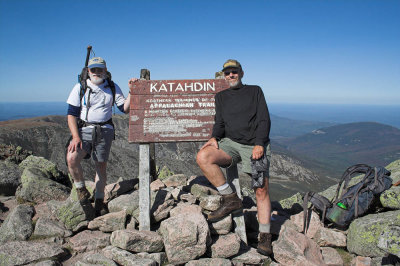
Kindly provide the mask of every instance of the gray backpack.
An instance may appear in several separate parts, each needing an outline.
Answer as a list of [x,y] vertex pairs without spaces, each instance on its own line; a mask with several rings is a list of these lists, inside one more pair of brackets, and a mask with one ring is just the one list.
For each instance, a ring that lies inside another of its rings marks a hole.
[[[356,218],[363,215],[369,210],[375,199],[377,199],[382,192],[390,188],[392,184],[391,173],[383,167],[378,166],[373,168],[364,164],[358,164],[350,167],[345,171],[337,187],[335,197],[332,201],[318,194],[311,192],[307,192],[304,197],[303,205],[304,213],[304,223],[303,228],[304,234],[308,226],[310,211],[308,207],[308,202],[310,202],[312,207],[322,214],[321,219],[324,223],[326,219],[332,223],[337,227],[341,228],[345,228]],[[348,186],[351,179],[355,176],[360,174],[364,175],[360,181],[352,186]],[[339,194],[342,186],[342,191],[339,197]]]

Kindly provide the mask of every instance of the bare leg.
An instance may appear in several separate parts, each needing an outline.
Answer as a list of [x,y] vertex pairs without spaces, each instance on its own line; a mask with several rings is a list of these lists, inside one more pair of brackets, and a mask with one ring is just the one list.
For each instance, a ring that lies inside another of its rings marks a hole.
[[231,164],[232,158],[226,153],[222,150],[210,146],[203,149],[198,152],[196,160],[200,168],[208,180],[216,187],[218,187],[226,183],[226,179],[221,171],[220,166],[227,166]]
[[72,177],[75,182],[84,182],[83,173],[83,171],[81,165],[81,161],[85,156],[87,153],[83,150],[79,149],[76,151],[67,153],[67,157],[68,169]]
[[270,223],[271,215],[271,203],[269,195],[269,178],[266,178],[264,187],[260,188],[256,188],[255,190],[257,205],[258,219],[260,224],[268,224]]
[[107,162],[95,162],[96,175],[95,178],[96,193],[95,198],[104,198],[104,189],[106,184],[107,178],[106,170],[107,164]]

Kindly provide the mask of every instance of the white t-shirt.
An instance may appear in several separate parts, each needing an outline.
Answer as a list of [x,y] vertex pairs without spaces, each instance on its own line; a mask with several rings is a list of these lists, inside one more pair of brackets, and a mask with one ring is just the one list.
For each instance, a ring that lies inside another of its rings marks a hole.
[[[88,78],[87,83],[88,87],[84,96],[80,102],[80,85],[79,83],[74,86],[68,98],[67,103],[74,106],[81,108],[80,118],[85,121],[91,123],[99,123],[108,121],[112,116],[112,107],[113,97],[111,89],[108,85],[107,81],[99,85],[93,84]],[[115,104],[118,106],[123,105],[125,101],[125,98],[119,86],[115,83]],[[89,86],[92,90],[90,97],[90,106],[88,111],[88,98],[90,91]],[[86,119],[86,113],[88,112],[87,120]]]

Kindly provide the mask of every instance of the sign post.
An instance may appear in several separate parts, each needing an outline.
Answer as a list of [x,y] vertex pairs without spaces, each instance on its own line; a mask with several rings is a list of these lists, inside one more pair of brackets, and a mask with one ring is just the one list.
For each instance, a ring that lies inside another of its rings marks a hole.
[[[139,180],[139,203],[140,207],[139,224],[139,230],[150,230],[150,155],[151,151],[149,143],[165,142],[206,141],[211,137],[212,129],[214,124],[215,106],[215,94],[229,87],[228,83],[223,79],[184,80],[144,80],[143,79],[134,83],[131,93],[130,113],[129,122],[129,142],[140,143]],[[235,230],[246,244],[247,242],[243,214],[239,217],[233,216],[236,226]],[[240,189],[237,170],[235,166],[234,168],[227,170],[227,178],[235,187],[240,196]],[[151,77],[148,72],[148,79]]]

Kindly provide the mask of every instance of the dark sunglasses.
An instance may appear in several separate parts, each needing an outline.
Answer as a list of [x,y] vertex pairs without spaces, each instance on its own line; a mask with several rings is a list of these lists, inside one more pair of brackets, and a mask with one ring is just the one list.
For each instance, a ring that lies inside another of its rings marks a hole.
[[103,73],[104,69],[105,68],[98,68],[94,67],[96,68],[90,68],[90,72],[95,73]]
[[224,71],[224,75],[226,76],[230,75],[230,73],[234,74],[238,74],[240,72],[237,70],[232,70],[228,71]]

